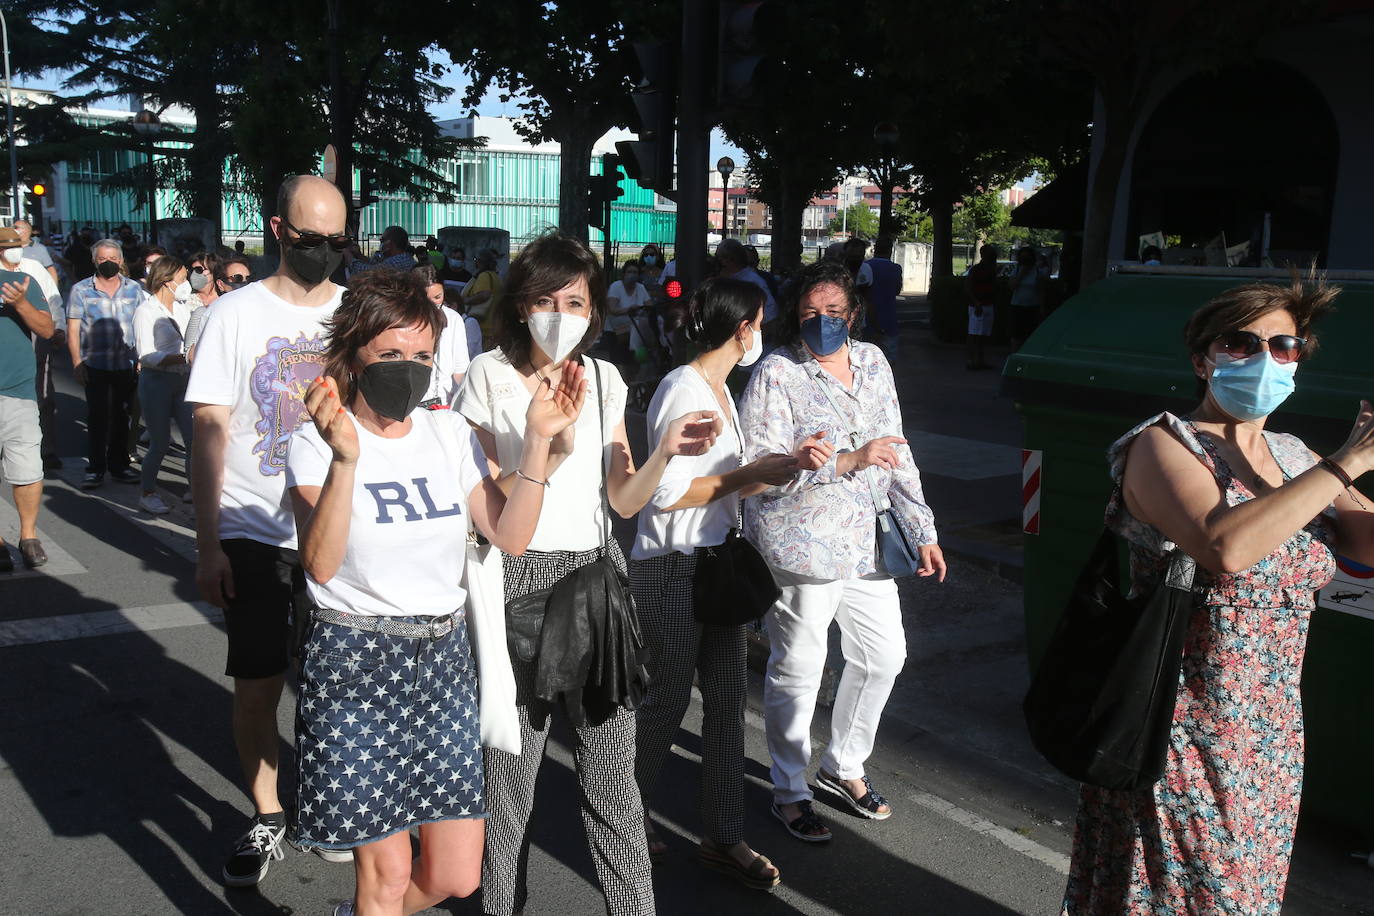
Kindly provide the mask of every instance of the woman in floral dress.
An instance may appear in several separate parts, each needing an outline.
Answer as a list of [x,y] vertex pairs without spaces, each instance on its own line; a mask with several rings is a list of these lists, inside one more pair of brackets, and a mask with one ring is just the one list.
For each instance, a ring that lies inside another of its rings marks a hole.
[[1105,522],[1129,542],[1134,588],[1152,590],[1174,545],[1198,562],[1197,602],[1187,632],[1165,775],[1146,791],[1114,791],[1084,785],[1063,912],[1072,916],[1108,916],[1112,914],[1278,914],[1281,908],[1300,801],[1303,767],[1303,726],[1299,683],[1313,596],[1334,574],[1333,549],[1366,564],[1374,561],[1374,514],[1349,482],[1374,467],[1374,410],[1364,401],[1347,445],[1323,460],[1294,436],[1264,430],[1266,418],[1293,390],[1296,367],[1316,349],[1310,323],[1329,307],[1338,290],[1296,282],[1290,287],[1256,284],[1230,290],[1195,312],[1184,333],[1205,400],[1187,417],[1161,414],[1137,426],[1108,451],[1115,487]]

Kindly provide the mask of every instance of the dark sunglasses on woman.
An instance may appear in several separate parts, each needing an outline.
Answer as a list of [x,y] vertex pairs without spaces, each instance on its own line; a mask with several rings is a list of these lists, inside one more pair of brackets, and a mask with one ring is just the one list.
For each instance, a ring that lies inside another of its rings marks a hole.
[[1227,355],[1238,359],[1252,356],[1260,352],[1262,345],[1266,345],[1276,363],[1287,363],[1300,360],[1306,344],[1305,338],[1289,335],[1276,335],[1266,339],[1247,331],[1237,330],[1223,333],[1216,338]]

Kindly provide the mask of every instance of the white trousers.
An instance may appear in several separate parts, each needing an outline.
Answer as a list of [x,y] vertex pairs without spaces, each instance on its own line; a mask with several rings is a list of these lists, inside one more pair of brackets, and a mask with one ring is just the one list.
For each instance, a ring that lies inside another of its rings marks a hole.
[[771,650],[764,687],[766,737],[771,757],[775,800],[782,805],[812,798],[806,775],[811,753],[810,729],[827,655],[827,635],[832,620],[839,623],[845,665],[834,704],[830,739],[819,763],[822,769],[845,780],[865,776],[865,764],[873,749],[880,717],[906,657],[906,644],[896,582],[890,578],[812,579],[773,569],[774,576],[783,593],[766,615]]

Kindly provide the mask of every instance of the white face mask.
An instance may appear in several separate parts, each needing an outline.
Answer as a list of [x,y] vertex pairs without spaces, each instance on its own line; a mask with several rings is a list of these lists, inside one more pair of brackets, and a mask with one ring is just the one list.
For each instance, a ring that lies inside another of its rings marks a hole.
[[16,267],[23,258],[23,249],[19,247],[3,248],[3,258],[5,262]]
[[173,299],[178,302],[184,302],[190,299],[193,292],[191,284],[188,280],[183,280],[173,289]]
[[528,317],[527,322],[532,340],[550,359],[555,364],[561,363],[575,349],[585,336],[589,328],[589,319],[575,314],[560,312],[532,312]]
[[762,343],[761,332],[757,330],[752,330],[752,341],[750,345],[744,352],[738,362],[739,367],[748,367],[754,364],[760,357],[762,353]]

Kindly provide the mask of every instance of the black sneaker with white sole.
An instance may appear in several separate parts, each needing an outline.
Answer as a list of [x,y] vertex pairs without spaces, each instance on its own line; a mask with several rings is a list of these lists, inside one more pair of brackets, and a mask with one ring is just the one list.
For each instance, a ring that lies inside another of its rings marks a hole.
[[286,851],[282,848],[286,833],[285,823],[276,824],[267,823],[255,817],[249,830],[240,838],[233,854],[225,865],[222,874],[225,885],[232,887],[255,886],[265,877],[273,860],[284,859]]

